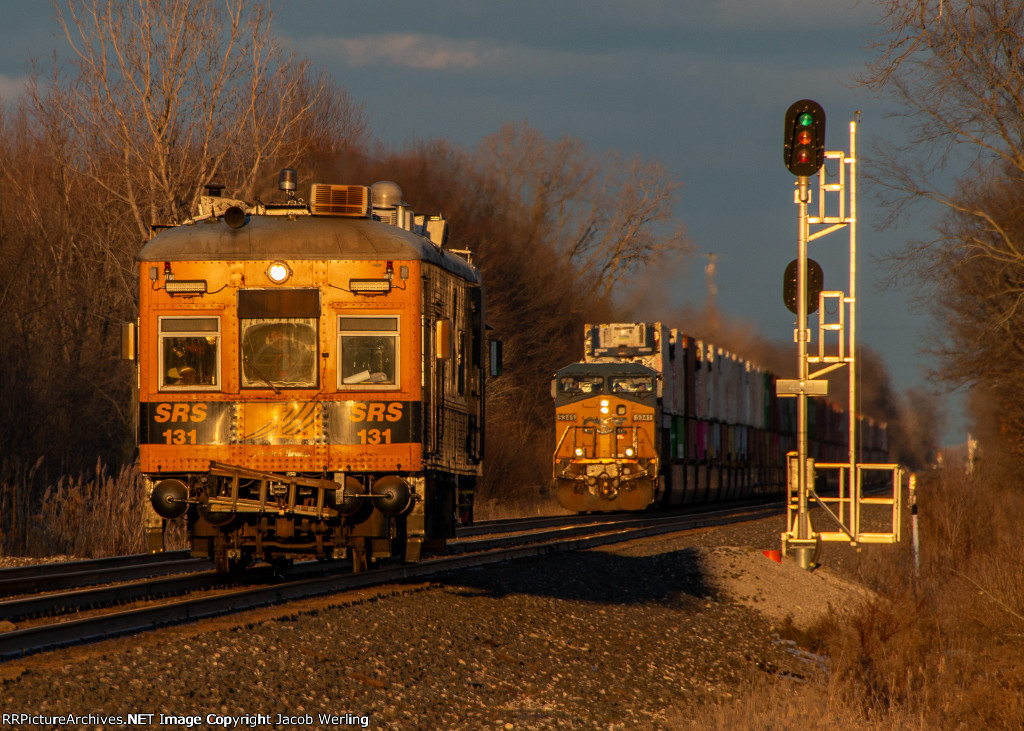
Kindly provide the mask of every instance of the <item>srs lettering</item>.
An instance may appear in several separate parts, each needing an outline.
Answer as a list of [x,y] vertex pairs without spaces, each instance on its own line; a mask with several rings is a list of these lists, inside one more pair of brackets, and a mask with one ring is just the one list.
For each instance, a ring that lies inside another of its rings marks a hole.
[[368,422],[381,421],[396,422],[401,420],[403,415],[403,404],[399,402],[386,403],[378,402],[352,402],[349,419],[354,422]]
[[176,422],[203,422],[207,416],[207,403],[161,403],[156,405],[153,418],[157,423]]

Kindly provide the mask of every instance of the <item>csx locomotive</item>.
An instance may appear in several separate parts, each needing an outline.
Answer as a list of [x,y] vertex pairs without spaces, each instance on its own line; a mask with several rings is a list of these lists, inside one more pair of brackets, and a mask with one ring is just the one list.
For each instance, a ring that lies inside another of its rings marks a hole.
[[153,548],[161,544],[164,521],[186,515],[194,556],[211,558],[222,571],[259,561],[281,562],[303,553],[326,559],[350,556],[357,571],[391,555],[416,562],[424,551],[441,549],[459,522],[471,521],[473,492],[484,454],[485,312],[480,277],[468,254],[446,246],[447,223],[440,217],[414,215],[396,184],[386,181],[371,186],[314,184],[308,203],[294,197],[295,171],[282,171],[280,187],[289,197],[284,203],[251,205],[221,197],[220,186],[209,187],[195,219],[159,231],[137,255],[140,286],[137,334],[138,433],[141,470],[152,498],[147,527]]
[[556,494],[562,506],[575,512],[610,510],[641,510],[655,501],[659,481],[660,463],[657,425],[661,423],[661,404],[657,391],[658,373],[640,363],[572,363],[556,372],[553,386],[558,434],[555,456],[555,476]]
[[[552,383],[556,424],[556,448],[552,459],[555,495],[564,508],[576,512],[633,510],[740,498],[758,494],[783,493],[786,488],[786,453],[797,449],[796,400],[777,397],[774,375],[749,361],[659,323],[616,323],[585,326],[585,361],[558,370]],[[844,410],[823,398],[812,400],[808,423],[810,456],[825,462],[846,462],[848,455],[848,421]],[[887,429],[863,416],[859,419],[859,460],[887,462]]]

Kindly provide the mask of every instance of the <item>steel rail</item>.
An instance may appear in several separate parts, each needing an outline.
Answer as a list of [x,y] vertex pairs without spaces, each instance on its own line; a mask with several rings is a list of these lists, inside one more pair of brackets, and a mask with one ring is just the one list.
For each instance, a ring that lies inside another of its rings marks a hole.
[[182,558],[175,560],[158,560],[147,563],[80,570],[68,570],[69,564],[45,564],[63,567],[63,571],[58,569],[36,575],[8,578],[0,576],[0,596],[11,596],[49,592],[95,585],[107,584],[117,581],[126,581],[164,575],[197,571],[209,566],[209,562],[202,559]]
[[[722,511],[700,515],[683,515],[649,519],[645,524],[623,529],[613,525],[600,526],[601,531],[594,535],[566,537],[562,533],[557,540],[543,542],[536,534],[517,536],[523,544],[461,553],[426,560],[420,563],[356,573],[334,574],[290,581],[268,586],[233,590],[213,595],[74,620],[13,630],[0,634],[0,658],[5,660],[67,645],[95,641],[219,615],[311,597],[348,591],[369,586],[420,579],[461,569],[482,566],[524,558],[591,548],[655,535],[758,519],[780,514],[778,507],[749,510],[739,514]],[[631,522],[644,523],[643,518]]]
[[63,571],[73,570],[82,571],[129,566],[137,564],[154,563],[179,560],[189,557],[189,551],[185,549],[152,553],[130,554],[87,559],[77,559],[68,561],[44,563],[36,563],[10,567],[0,568],[0,582],[9,578],[20,578],[26,576],[33,576],[37,572],[44,576],[46,571],[59,567]]

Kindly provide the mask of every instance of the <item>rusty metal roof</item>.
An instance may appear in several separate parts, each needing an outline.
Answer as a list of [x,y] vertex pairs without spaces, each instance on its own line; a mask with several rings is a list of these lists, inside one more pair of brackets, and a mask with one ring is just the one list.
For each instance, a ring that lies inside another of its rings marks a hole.
[[249,215],[243,227],[232,228],[218,217],[165,229],[148,242],[137,255],[137,261],[226,261],[283,259],[300,260],[418,260],[429,262],[474,282],[480,282],[479,271],[459,255],[440,249],[424,237],[392,225],[366,218],[264,215]]

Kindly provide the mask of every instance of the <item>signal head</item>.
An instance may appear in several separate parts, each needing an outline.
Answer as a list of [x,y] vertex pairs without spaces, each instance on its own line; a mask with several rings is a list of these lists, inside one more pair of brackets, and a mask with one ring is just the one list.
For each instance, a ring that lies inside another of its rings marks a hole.
[[803,177],[815,174],[821,167],[824,161],[825,131],[825,113],[821,105],[814,101],[805,99],[792,104],[786,112],[784,134],[784,161],[787,168],[795,175]]

